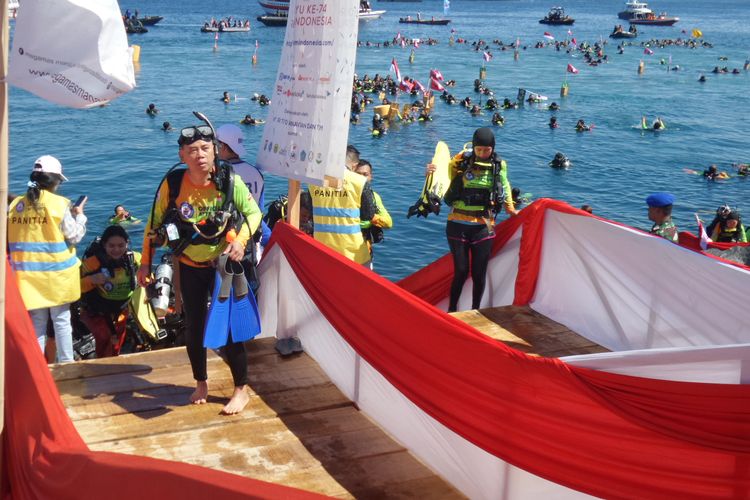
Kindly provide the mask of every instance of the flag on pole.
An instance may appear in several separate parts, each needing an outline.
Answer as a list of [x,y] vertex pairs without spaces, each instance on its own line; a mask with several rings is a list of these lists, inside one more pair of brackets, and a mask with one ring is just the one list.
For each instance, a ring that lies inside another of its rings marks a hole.
[[579,70],[572,65],[573,64],[568,63],[567,68],[567,72],[574,74],[578,74],[579,72]]
[[648,55],[652,55],[654,52],[649,47],[645,47],[644,50],[644,54]]
[[432,77],[439,81],[443,81],[444,79],[443,75],[442,74],[439,70],[435,69],[432,69],[430,72],[430,77]]
[[450,0],[444,0],[443,5],[443,7],[444,15],[448,16],[447,15],[449,14],[450,4]]
[[437,91],[443,91],[446,89],[445,88],[436,78],[432,77],[430,79],[430,88]]
[[395,41],[400,41],[402,38],[402,36],[400,32],[398,32],[395,38]]
[[413,44],[414,48],[419,48],[420,44],[420,39],[416,38],[417,39],[413,39]]
[[395,58],[393,58],[391,63],[390,70],[391,71],[395,73],[396,79],[397,82],[401,82],[402,78],[401,79],[401,74]]
[[410,92],[412,91],[414,87],[414,83],[413,83],[407,79],[409,78],[405,78],[400,82],[399,87],[400,89],[405,92]]
[[576,38],[572,38],[571,40],[571,44],[572,44],[574,48],[577,48],[577,42]]
[[406,42],[404,38],[402,37],[400,40],[400,46],[403,48],[407,47],[406,46]]
[[700,237],[700,248],[705,251],[708,247],[708,243],[712,241],[708,236],[702,222],[697,213],[693,215],[695,215],[696,221],[698,225]]
[[256,51],[259,47],[259,43],[257,39],[256,38],[255,45],[255,46]]
[[422,92],[423,94],[427,89],[417,80],[415,79],[413,80],[414,84],[414,88],[415,86],[417,90]]
[[24,5],[19,11],[15,24],[13,47],[10,57],[7,81],[53,103],[76,108],[85,108],[99,106],[128,92],[135,87],[133,60],[118,4],[113,0],[35,0]]
[[519,36],[516,40],[516,44],[515,46],[517,50],[520,46],[520,38]]
[[491,53],[487,51],[484,51],[483,56],[484,60],[487,62],[489,62],[492,58],[493,57]]
[[573,34],[571,29],[568,29],[567,32],[568,35],[571,36]]
[[544,32],[543,37],[546,39],[550,40],[554,40],[555,39],[553,35],[552,34],[548,32]]

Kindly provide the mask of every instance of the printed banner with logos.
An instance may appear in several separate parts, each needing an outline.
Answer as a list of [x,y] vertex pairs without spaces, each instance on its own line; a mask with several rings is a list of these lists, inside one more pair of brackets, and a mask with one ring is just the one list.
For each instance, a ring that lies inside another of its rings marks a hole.
[[8,82],[53,103],[76,108],[85,108],[99,106],[132,90],[136,85],[131,54],[117,0],[36,0],[23,2],[18,12],[9,65]]
[[292,179],[321,184],[325,176],[343,178],[345,167],[345,150],[348,137],[350,110],[358,31],[358,3],[350,0],[291,0],[283,48],[268,117],[257,157],[257,164],[265,171]]

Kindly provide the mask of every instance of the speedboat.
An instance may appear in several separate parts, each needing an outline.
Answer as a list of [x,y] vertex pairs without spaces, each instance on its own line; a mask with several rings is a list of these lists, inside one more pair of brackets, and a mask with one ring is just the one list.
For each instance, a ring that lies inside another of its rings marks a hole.
[[429,19],[423,19],[419,14],[416,19],[409,16],[405,18],[399,18],[399,23],[408,24],[434,25],[447,25],[452,21],[449,19],[437,19],[433,17]]
[[618,13],[618,18],[628,20],[638,15],[643,15],[648,14],[653,12],[648,6],[646,2],[635,0],[628,0],[625,5],[625,10]]
[[624,30],[621,25],[618,25],[609,36],[610,38],[617,39],[631,39],[637,37],[637,29],[635,25],[631,25],[630,29],[627,31]]
[[139,18],[138,19],[142,25],[147,26],[155,25],[163,19],[163,16],[147,16]]
[[648,14],[638,14],[627,21],[632,25],[642,25],[665,26],[671,26],[680,20],[678,17],[669,17],[665,14],[655,15],[653,12]]
[[565,14],[563,7],[553,7],[545,17],[538,22],[542,24],[555,25],[570,25],[574,24],[575,20],[569,16]]

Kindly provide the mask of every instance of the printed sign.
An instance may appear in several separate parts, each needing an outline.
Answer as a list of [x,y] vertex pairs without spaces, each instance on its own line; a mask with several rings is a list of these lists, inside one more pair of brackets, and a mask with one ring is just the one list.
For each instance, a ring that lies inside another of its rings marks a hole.
[[283,48],[268,117],[256,161],[261,169],[287,178],[320,184],[326,176],[343,178],[345,167],[345,150],[348,138],[349,122],[358,29],[358,3],[351,0],[291,0]]
[[69,107],[82,108],[99,106],[135,88],[135,80],[132,58],[117,0],[35,0],[23,2],[18,12],[9,66],[8,82],[27,90],[46,100]]

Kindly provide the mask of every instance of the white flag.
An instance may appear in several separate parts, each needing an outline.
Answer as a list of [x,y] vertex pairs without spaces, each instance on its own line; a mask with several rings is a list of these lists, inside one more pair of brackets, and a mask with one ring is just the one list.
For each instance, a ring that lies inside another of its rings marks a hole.
[[263,170],[285,177],[318,184],[327,176],[343,178],[345,170],[345,158],[348,136],[358,29],[358,3],[350,0],[317,0],[314,4],[303,0],[290,0],[288,20],[270,109],[256,161]]
[[136,87],[131,54],[117,0],[34,0],[23,2],[18,12],[9,65],[8,81],[15,86],[25,89],[46,100],[69,107],[82,108],[98,106],[122,95]]

